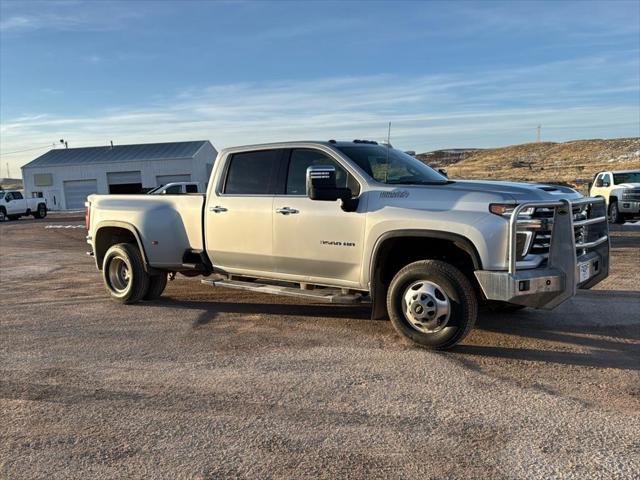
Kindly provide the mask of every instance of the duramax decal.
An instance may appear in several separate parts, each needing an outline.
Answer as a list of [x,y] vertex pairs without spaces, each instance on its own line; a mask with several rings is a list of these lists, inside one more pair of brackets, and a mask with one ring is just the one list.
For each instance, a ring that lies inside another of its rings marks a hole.
[[321,245],[333,246],[354,247],[357,245],[353,242],[332,241],[327,240],[322,240],[320,241]]
[[400,190],[402,191],[384,191],[380,192],[380,198],[402,198],[400,199],[406,198],[410,195],[409,191],[404,191]]

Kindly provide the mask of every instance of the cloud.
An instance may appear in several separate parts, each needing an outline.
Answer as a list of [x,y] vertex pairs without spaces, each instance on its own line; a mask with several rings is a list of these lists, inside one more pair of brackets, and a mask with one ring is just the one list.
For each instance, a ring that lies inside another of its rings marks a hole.
[[[296,139],[362,138],[385,139],[387,122],[392,121],[392,142],[402,148],[422,151],[447,147],[491,146],[533,141],[537,124],[543,124],[543,139],[564,140],[587,137],[640,136],[640,120],[638,64],[623,54],[618,56],[596,56],[510,69],[479,72],[472,76],[458,75],[401,76],[395,75],[346,76],[304,81],[250,82],[186,88],[169,98],[151,100],[144,106],[133,108],[127,106],[77,115],[42,113],[3,120],[0,129],[3,150],[11,151],[61,138],[69,140],[71,146],[103,145],[114,139],[115,144],[196,139],[210,139],[218,149],[232,145]],[[19,161],[24,163],[33,157],[25,154]]]
[[129,21],[134,20],[140,17],[139,13],[130,8],[115,8],[107,2],[92,2],[89,8],[79,2],[69,1],[51,1],[47,2],[3,2],[0,23],[0,32],[13,35],[40,30],[96,32],[118,30],[127,26]]

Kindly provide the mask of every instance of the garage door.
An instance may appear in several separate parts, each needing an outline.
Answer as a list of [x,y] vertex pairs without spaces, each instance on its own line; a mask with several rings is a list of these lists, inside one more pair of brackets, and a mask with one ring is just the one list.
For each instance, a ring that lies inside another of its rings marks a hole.
[[180,182],[191,182],[191,174],[180,174],[178,175],[164,175],[156,176],[156,181],[157,186],[161,186],[165,185],[169,183]]
[[137,194],[142,192],[142,188],[141,171],[130,171],[126,172],[107,172],[107,180],[110,194]]
[[108,184],[112,185],[133,184],[142,183],[140,171],[131,171],[127,172],[108,172],[107,175]]
[[84,204],[86,201],[87,196],[92,194],[97,193],[97,180],[92,180],[68,181],[63,181],[65,201],[65,206],[67,210],[80,210],[84,209]]

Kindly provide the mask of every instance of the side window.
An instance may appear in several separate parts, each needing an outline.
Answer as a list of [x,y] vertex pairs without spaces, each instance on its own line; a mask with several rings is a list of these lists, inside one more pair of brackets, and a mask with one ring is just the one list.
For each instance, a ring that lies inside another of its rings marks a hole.
[[198,190],[197,185],[186,185],[186,193],[198,193]]
[[19,199],[23,199],[23,197],[21,193],[19,192],[13,192],[13,199],[17,200]]
[[336,174],[337,186],[341,188],[350,188],[355,196],[359,194],[359,185],[355,179],[336,161],[318,150],[308,149],[293,149],[291,152],[287,175],[286,190],[286,194],[291,195],[306,195],[306,171],[309,166],[318,165],[333,165],[336,169]]
[[182,193],[182,186],[180,185],[174,185],[167,188],[164,193],[167,194],[178,194]]
[[611,183],[612,185],[611,178],[610,174],[605,174],[603,177],[604,186],[608,184],[610,187]]
[[262,195],[275,194],[277,174],[279,169],[282,155],[282,150],[275,149],[269,150],[239,153],[232,156],[228,167],[224,191],[225,194],[235,194]]
[[13,198],[11,193],[7,193],[4,198],[6,202],[10,202],[12,199]]

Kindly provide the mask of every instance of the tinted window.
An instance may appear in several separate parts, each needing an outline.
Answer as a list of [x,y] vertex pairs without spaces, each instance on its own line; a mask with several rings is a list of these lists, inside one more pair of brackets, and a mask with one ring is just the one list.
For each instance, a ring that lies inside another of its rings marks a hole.
[[21,193],[19,192],[13,192],[13,198],[17,200],[18,199],[23,199],[23,197]]
[[378,182],[389,184],[403,184],[407,185],[418,184],[439,184],[448,182],[447,178],[415,158],[395,149],[380,145],[359,145],[355,146],[337,146],[339,150],[354,161],[361,169]]
[[240,153],[232,156],[228,170],[224,192],[227,194],[273,194],[275,189],[275,179],[280,163],[282,152],[281,150],[267,150],[265,151],[260,151]]
[[640,171],[635,172],[613,173],[614,181],[615,179],[615,184],[630,183],[640,183]]
[[189,193],[198,193],[197,185],[186,185],[186,192]]
[[180,185],[175,185],[167,188],[165,191],[166,194],[178,194],[182,193],[182,186]]
[[286,193],[292,195],[306,195],[306,172],[308,167],[314,165],[330,165],[335,166],[337,186],[343,188],[349,187],[355,195],[359,194],[359,185],[351,175],[335,160],[320,151],[311,149],[294,149],[291,152],[287,176]]

